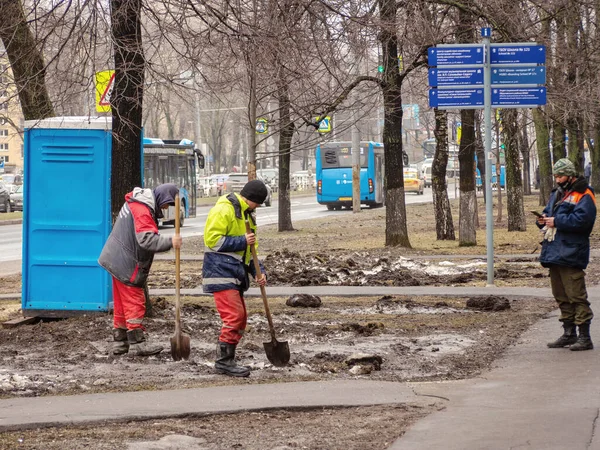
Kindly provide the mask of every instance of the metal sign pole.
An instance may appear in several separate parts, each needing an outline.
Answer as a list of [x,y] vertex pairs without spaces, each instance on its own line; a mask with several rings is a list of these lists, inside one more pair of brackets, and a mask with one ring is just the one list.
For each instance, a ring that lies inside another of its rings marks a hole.
[[[490,287],[494,286],[494,260],[493,237],[493,217],[492,178],[492,136],[491,113],[492,108],[491,101],[492,94],[491,89],[490,41],[491,33],[491,28],[482,28],[482,34],[484,49],[484,122],[485,129],[484,132],[485,139],[484,143],[485,151],[485,181],[486,215],[486,237],[487,259],[487,286]],[[498,183],[498,189],[500,189],[500,183]]]

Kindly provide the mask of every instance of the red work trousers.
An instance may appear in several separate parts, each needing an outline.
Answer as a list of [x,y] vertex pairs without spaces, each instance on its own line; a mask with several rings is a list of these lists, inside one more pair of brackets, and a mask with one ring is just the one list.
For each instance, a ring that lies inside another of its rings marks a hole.
[[219,341],[235,345],[237,345],[241,339],[247,323],[247,314],[244,300],[240,291],[234,289],[230,290],[226,290],[213,293],[216,306],[223,323],[219,339]]
[[125,328],[129,330],[140,328],[144,330],[142,323],[146,311],[144,289],[140,287],[135,287],[126,285],[113,277],[113,303],[114,311],[113,324],[114,328]]

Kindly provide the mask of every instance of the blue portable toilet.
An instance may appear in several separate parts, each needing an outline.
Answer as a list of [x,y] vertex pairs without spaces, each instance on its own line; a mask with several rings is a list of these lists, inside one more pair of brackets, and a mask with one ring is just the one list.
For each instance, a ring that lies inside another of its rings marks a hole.
[[42,317],[66,317],[88,311],[102,312],[112,309],[111,282],[109,274],[96,262],[111,230],[110,183],[111,172],[112,126],[110,117],[56,117],[35,121],[26,121],[24,137],[24,202],[23,225],[22,308],[24,315]]

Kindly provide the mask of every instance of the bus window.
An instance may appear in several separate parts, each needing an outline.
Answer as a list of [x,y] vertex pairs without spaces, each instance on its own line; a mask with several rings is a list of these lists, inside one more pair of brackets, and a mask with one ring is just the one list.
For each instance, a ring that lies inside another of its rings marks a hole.
[[[346,147],[328,148],[323,145],[322,158],[322,164],[323,168],[337,168],[352,167],[352,152],[351,147]],[[367,152],[365,148],[361,147],[360,150],[360,163],[361,167],[367,167],[368,163]]]

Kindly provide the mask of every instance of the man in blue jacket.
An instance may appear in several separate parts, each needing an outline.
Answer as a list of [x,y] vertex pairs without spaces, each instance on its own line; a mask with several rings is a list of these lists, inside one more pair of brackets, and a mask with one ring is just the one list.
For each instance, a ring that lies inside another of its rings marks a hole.
[[[566,158],[557,161],[553,167],[553,175],[558,186],[551,194],[549,201],[537,223],[544,233],[540,261],[543,267],[549,268],[552,292],[558,304],[561,314],[559,320],[563,323],[564,333],[557,340],[547,344],[551,348],[560,348],[569,346],[572,351],[592,350],[593,346],[590,335],[590,326],[593,315],[587,295],[584,270],[589,263],[590,246],[589,237],[592,231],[596,216],[595,196],[584,177],[579,177],[573,163]],[[579,337],[575,328],[579,327]]]
[[[255,208],[264,202],[268,194],[265,184],[259,180],[252,180],[245,185],[239,194],[233,193],[220,197],[214,207],[210,210],[206,221],[204,235],[203,288],[204,292],[213,294],[216,306],[223,323],[218,343],[215,367],[217,372],[236,377],[246,377],[251,373],[247,367],[239,366],[235,363],[236,348],[246,327],[247,315],[243,294],[249,287],[249,273],[263,286],[267,283],[261,262],[261,273],[256,275],[249,246],[257,245],[256,232]],[[245,220],[249,221],[251,232],[246,231]]]

